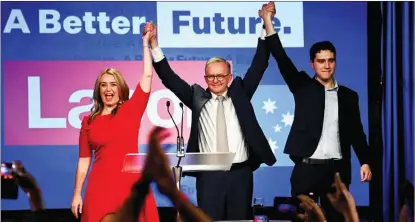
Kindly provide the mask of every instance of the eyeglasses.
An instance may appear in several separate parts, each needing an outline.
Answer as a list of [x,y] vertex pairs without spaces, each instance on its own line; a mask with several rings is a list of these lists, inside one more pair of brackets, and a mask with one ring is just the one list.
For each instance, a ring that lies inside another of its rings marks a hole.
[[226,77],[230,74],[222,75],[224,74],[219,74],[217,75],[206,75],[204,76],[205,78],[206,79],[210,82],[214,81],[215,77],[218,81],[223,81],[225,77]]

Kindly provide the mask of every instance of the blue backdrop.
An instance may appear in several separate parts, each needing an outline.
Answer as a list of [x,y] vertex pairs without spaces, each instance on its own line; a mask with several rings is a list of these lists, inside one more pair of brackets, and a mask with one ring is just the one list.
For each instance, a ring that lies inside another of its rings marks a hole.
[[[256,25],[253,21],[258,21],[257,12],[262,3],[222,3],[216,2],[200,3],[112,2],[80,2],[76,3],[62,2],[2,2],[1,9],[2,41],[2,66],[9,61],[23,60],[28,61],[95,60],[109,61],[141,60],[141,41],[140,32],[142,23],[151,20],[158,25],[160,43],[169,59],[177,61],[203,61],[212,56],[220,56],[232,61],[234,75],[243,75],[249,66],[256,47],[256,39],[259,35],[260,24]],[[360,96],[360,108],[364,128],[367,133],[367,105],[366,74],[367,70],[366,33],[366,2],[285,2],[277,4],[277,15],[274,21],[289,55],[299,69],[312,73],[309,63],[309,47],[317,41],[328,40],[334,43],[337,49],[337,65],[336,78],[339,83],[355,90]],[[254,197],[263,197],[266,205],[272,205],[273,196],[290,196],[290,184],[289,180],[293,165],[283,150],[292,121],[294,110],[293,98],[280,75],[274,60],[271,56],[270,64],[254,97],[253,102],[258,119],[279,161],[273,167],[262,167],[255,172]],[[8,118],[4,113],[4,87],[11,82],[4,82],[4,69],[2,69],[2,161],[21,160],[38,180],[42,188],[47,208],[69,208],[73,192],[74,178],[78,154],[78,146],[47,145],[49,146],[27,145],[23,146],[9,145],[4,143],[5,131],[4,120]],[[350,188],[355,197],[357,205],[368,206],[368,185],[360,182],[360,168],[357,158],[353,155],[352,183]],[[209,30],[205,29],[205,34],[200,34],[193,22],[221,15],[224,19],[223,32],[213,21]],[[18,200],[2,200],[2,210],[29,209],[26,197],[21,193]],[[195,202],[195,188],[194,179],[185,177],[182,189]],[[156,192],[158,206],[170,206],[170,202]],[[117,16],[125,16],[116,21],[125,25],[136,25],[129,30],[116,25],[112,19]],[[105,27],[87,21],[105,21],[104,15],[109,17],[110,24]],[[235,24],[245,25],[246,29],[237,33],[228,27]],[[69,16],[75,16],[80,18],[71,17],[72,22],[62,20]],[[87,73],[84,75],[95,75],[98,73]],[[79,25],[80,30],[71,27]],[[226,11],[232,6],[231,12]]]

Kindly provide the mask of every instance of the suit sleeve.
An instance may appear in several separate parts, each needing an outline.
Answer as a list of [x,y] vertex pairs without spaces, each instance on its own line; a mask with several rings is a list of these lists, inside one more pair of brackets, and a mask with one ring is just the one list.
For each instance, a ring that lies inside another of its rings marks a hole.
[[304,72],[299,72],[296,67],[286,53],[279,38],[278,34],[274,34],[266,38],[267,45],[269,46],[271,53],[275,59],[279,68],[281,74],[289,88],[291,92],[295,92],[299,88],[307,81],[311,78]]
[[370,163],[369,156],[370,156],[369,152],[369,148],[363,128],[360,115],[359,103],[359,99],[357,94],[354,94],[353,103],[353,111],[352,115],[353,127],[352,133],[353,131],[352,140],[352,145],[361,165]]
[[176,74],[171,68],[167,60],[168,59],[164,57],[161,61],[157,62],[153,62],[153,65],[157,74],[161,80],[164,86],[173,92],[187,107],[191,108],[192,106],[192,102],[193,90],[191,86],[185,81]]
[[89,116],[85,116],[82,121],[79,138],[79,157],[81,158],[88,157],[92,157],[92,151],[90,146],[89,145],[88,139],[87,135],[88,121]]
[[260,83],[261,80],[268,65],[270,53],[265,41],[261,39],[258,39],[257,49],[253,59],[251,65],[248,70],[243,79],[243,82],[244,88],[248,97],[251,98],[255,92]]

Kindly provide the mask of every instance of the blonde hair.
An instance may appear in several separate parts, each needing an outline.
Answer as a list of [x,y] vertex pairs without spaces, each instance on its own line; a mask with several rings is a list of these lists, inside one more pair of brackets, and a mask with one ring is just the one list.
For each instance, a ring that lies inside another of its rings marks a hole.
[[214,57],[210,58],[206,63],[205,68],[205,74],[207,70],[207,68],[210,64],[217,63],[223,63],[227,65],[228,71],[229,73],[227,74],[231,73],[231,67],[230,63],[223,58],[219,57]]
[[109,68],[100,73],[95,83],[93,95],[94,104],[92,108],[91,109],[91,113],[88,120],[88,123],[92,123],[90,122],[95,119],[97,115],[101,114],[103,110],[104,106],[100,93],[100,86],[101,82],[100,82],[103,75],[106,74],[113,76],[116,82],[118,89],[120,99],[116,107],[112,110],[111,115],[115,115],[117,111],[122,104],[124,102],[128,100],[129,98],[129,89],[128,85],[123,77],[119,71],[115,69],[111,68]]

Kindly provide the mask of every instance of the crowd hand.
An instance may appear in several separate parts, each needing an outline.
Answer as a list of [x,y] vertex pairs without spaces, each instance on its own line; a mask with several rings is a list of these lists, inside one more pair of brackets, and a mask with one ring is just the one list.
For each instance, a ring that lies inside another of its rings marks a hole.
[[36,211],[37,210],[42,210],[44,209],[44,205],[42,196],[37,182],[35,178],[24,168],[23,164],[19,161],[13,161],[12,163],[15,169],[15,170],[12,171],[13,176],[16,178],[16,182],[21,189],[28,195],[32,210]]
[[147,156],[146,162],[144,167],[143,172],[147,178],[152,178],[156,183],[160,192],[166,195],[172,195],[177,190],[172,176],[172,171],[168,160],[160,144],[165,139],[170,135],[165,129],[160,127],[155,127],[152,131],[150,135],[149,142],[149,150]]
[[83,204],[81,193],[76,191],[73,196],[73,198],[71,204],[71,210],[76,219],[78,219],[80,213],[81,214],[82,214],[82,210]]
[[12,164],[14,165],[15,169],[13,173],[16,179],[17,184],[22,188],[25,193],[40,193],[40,191],[37,182],[33,176],[27,171],[26,170],[23,165],[20,161],[13,161]]
[[408,212],[409,212],[408,209],[409,211],[407,204],[404,204],[401,209],[399,213],[399,222],[411,222],[411,220],[410,216]]
[[309,197],[305,195],[299,195],[298,198],[301,202],[300,207],[305,210],[305,214],[298,214],[297,217],[302,220],[306,222],[326,222],[326,219],[324,214],[322,210],[317,204],[316,202]]
[[365,164],[361,166],[361,171],[360,169],[361,177],[361,181],[363,182],[367,182],[371,181],[372,177],[372,175],[371,170],[368,164]]
[[327,194],[327,196],[332,205],[338,212],[342,213],[347,220],[348,222],[353,221],[359,221],[354,199],[350,192],[348,190],[344,183],[341,181],[339,173],[335,173],[335,181],[333,185],[334,186],[336,191],[332,193]]

